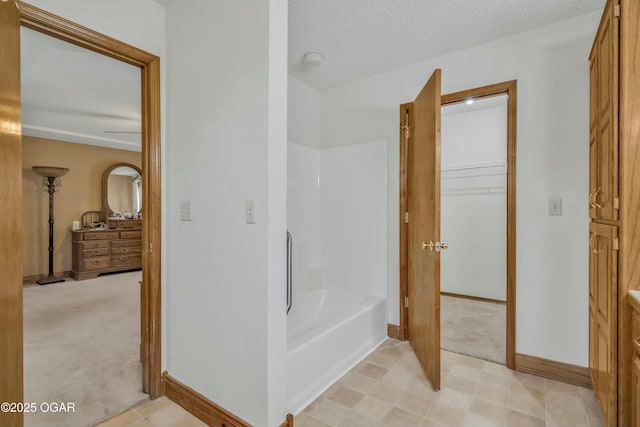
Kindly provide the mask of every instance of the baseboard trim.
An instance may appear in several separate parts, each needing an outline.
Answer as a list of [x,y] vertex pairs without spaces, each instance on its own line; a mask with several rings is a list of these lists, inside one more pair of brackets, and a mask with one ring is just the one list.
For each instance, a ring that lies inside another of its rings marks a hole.
[[506,301],[504,301],[492,299],[481,297],[467,295],[445,292],[440,292],[440,295],[452,297],[456,298],[467,299],[477,301],[487,302],[506,305]]
[[285,422],[280,425],[280,427],[294,427],[294,416],[291,414],[287,414]]
[[400,329],[399,325],[389,324],[387,326],[387,336],[392,339],[401,340]]
[[[23,285],[36,284],[37,280],[46,279],[48,276],[47,272],[42,274],[30,275],[23,276]],[[71,271],[64,271],[60,272],[53,272],[56,277],[66,278],[70,278],[71,274]]]
[[211,427],[250,427],[251,425],[213,402],[201,394],[168,375],[166,371],[163,374],[164,389],[166,397],[173,401]]
[[[243,420],[215,403],[196,391],[172,377],[165,370],[162,377],[165,396],[182,407],[196,417],[211,427],[251,427],[251,424]],[[279,427],[294,427],[294,418],[292,414],[287,414],[285,422]]]
[[592,384],[590,372],[588,368],[528,355],[516,353],[516,365],[515,370],[521,372],[531,374],[550,379],[588,388],[592,388]]

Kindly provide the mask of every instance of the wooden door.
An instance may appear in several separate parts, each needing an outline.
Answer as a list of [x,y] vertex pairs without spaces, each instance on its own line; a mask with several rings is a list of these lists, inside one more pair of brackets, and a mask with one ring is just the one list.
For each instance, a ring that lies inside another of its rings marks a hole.
[[592,343],[590,366],[595,370],[593,377],[595,382],[594,389],[597,397],[601,404],[604,413],[605,425],[614,426],[617,418],[617,276],[617,252],[618,238],[616,226],[591,222],[590,226],[592,251],[590,272],[595,300],[590,306],[594,322],[591,333]]
[[[23,349],[22,283],[23,247],[22,236],[22,161],[21,138],[20,61],[20,17],[14,1],[0,2],[0,184],[0,282],[0,367],[0,402],[23,402]],[[22,426],[23,421],[21,412],[1,412],[0,417],[0,425],[9,427]]]
[[408,278],[408,338],[434,390],[440,390],[440,254],[439,249],[440,231],[440,125],[441,103],[441,71],[436,69],[413,103],[411,125],[409,129],[407,171],[407,209],[409,214],[407,234]]

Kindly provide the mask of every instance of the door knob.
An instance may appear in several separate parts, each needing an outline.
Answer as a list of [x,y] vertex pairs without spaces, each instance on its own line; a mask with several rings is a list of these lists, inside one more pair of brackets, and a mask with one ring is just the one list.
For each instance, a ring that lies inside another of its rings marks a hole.
[[428,244],[424,242],[422,242],[422,249],[424,250],[427,248],[429,248],[430,251],[433,251],[436,246],[433,241],[430,241]]
[[443,250],[447,250],[448,248],[448,243],[444,242],[440,244],[440,248]]

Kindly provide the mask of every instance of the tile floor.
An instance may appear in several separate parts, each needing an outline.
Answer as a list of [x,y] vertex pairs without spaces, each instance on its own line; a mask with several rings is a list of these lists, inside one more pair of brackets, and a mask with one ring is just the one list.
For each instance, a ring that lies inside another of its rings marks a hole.
[[96,427],[207,427],[207,425],[175,403],[164,397],[155,400],[145,402],[103,423],[97,425]]
[[603,427],[600,409],[591,390],[509,370],[505,366],[446,351],[441,352],[441,392],[433,392],[408,342],[389,340],[350,371],[295,418],[295,427],[374,427],[378,426],[419,427],[445,426],[484,427],[502,426],[507,427]]
[[[592,390],[513,371],[501,365],[446,351],[442,352],[441,392],[432,391],[408,342],[388,340],[294,418],[295,427],[491,427],[603,427],[600,410]],[[103,427],[200,427],[206,425],[166,398],[161,398],[154,401],[144,403],[98,426]]]

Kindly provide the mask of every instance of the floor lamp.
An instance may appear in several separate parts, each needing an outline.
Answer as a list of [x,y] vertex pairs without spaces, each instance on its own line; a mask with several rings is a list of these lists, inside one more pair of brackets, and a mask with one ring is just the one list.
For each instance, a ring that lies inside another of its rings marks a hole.
[[33,166],[32,168],[35,172],[43,177],[42,185],[49,194],[49,245],[48,249],[49,253],[49,265],[48,278],[36,281],[38,284],[43,285],[61,282],[65,282],[65,279],[55,277],[53,271],[53,259],[54,245],[53,241],[54,225],[54,193],[60,189],[61,185],[61,177],[68,173],[69,169],[67,168],[40,166]]

